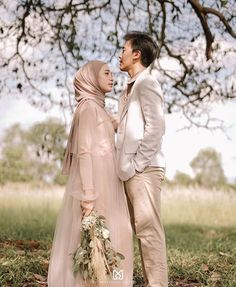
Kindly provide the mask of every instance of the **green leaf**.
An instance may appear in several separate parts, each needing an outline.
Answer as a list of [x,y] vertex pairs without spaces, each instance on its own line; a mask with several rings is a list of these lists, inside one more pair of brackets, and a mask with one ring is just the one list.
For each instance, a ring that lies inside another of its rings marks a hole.
[[84,270],[83,277],[86,281],[88,277],[88,271],[86,270]]
[[118,252],[117,251],[117,256],[122,260],[126,259],[124,258],[126,257],[122,254]]

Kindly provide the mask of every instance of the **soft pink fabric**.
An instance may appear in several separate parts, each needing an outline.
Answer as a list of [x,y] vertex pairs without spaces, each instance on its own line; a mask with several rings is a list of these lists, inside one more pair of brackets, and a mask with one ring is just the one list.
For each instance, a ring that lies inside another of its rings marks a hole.
[[[100,286],[113,287],[133,287],[133,258],[132,231],[127,204],[122,182],[118,178],[116,171],[116,155],[114,141],[114,129],[109,116],[104,109],[95,101],[88,99],[81,104],[76,110],[75,114],[75,118],[78,124],[74,134],[77,144],[77,154],[71,154],[71,165],[69,171],[69,176],[63,201],[55,232],[48,274],[48,287],[96,287]],[[95,200],[95,210],[106,217],[106,223],[110,231],[112,244],[115,249],[125,255],[125,259],[120,268],[123,273],[123,280],[112,280],[106,285],[87,284],[79,277],[75,279],[72,272],[72,254],[80,243],[81,229],[81,215],[80,200],[90,200]]]
[[74,81],[75,96],[77,103],[81,103],[79,102],[85,99],[92,99],[97,102],[100,106],[104,107],[105,105],[105,95],[104,93],[99,86],[98,80],[98,76],[99,72],[101,69],[106,63],[101,61],[95,60],[96,61],[91,61],[89,62],[85,65],[76,73]]
[[74,80],[75,98],[78,103],[74,115],[72,122],[67,144],[62,170],[62,174],[69,174],[73,155],[78,155],[79,151],[78,150],[78,133],[79,119],[79,115],[78,111],[80,107],[85,101],[90,100],[96,102],[99,106],[104,107],[105,105],[105,94],[100,88],[98,81],[98,75],[101,68],[107,63],[100,61],[95,60],[89,62],[81,68],[79,70],[76,74]]

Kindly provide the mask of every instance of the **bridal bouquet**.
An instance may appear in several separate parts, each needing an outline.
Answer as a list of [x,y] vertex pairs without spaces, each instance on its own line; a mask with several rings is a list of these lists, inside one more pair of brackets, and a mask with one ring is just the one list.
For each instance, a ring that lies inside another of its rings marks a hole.
[[75,277],[79,271],[83,279],[92,283],[104,283],[108,282],[109,277],[113,274],[113,270],[119,267],[121,261],[125,258],[122,254],[115,251],[111,246],[110,233],[105,224],[105,217],[97,214],[95,211],[92,211],[90,215],[82,219],[82,230],[81,243],[76,250],[73,255],[73,270]]

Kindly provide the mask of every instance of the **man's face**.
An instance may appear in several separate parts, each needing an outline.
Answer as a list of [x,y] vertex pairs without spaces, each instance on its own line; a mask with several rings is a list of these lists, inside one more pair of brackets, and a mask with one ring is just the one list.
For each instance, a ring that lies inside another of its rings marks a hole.
[[122,52],[120,53],[119,60],[119,66],[121,71],[124,71],[128,72],[132,66],[133,64],[133,53],[130,41],[127,41],[122,48]]

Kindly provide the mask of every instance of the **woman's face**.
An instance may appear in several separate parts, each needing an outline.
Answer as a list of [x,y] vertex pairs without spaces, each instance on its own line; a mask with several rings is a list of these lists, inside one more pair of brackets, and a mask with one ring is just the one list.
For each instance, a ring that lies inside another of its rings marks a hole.
[[111,92],[111,91],[113,87],[113,76],[111,71],[107,64],[104,64],[100,70],[98,76],[98,82],[101,89],[104,93],[106,93]]

